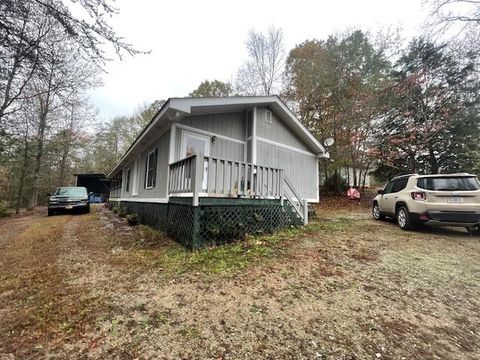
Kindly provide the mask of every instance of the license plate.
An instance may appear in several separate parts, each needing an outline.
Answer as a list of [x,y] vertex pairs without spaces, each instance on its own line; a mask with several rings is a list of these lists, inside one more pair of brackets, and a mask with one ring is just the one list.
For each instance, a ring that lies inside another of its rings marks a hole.
[[72,205],[68,205],[64,208],[67,209],[73,209],[73,206]]
[[452,197],[447,197],[447,202],[450,203],[463,203],[463,199],[464,198],[460,197],[450,196]]

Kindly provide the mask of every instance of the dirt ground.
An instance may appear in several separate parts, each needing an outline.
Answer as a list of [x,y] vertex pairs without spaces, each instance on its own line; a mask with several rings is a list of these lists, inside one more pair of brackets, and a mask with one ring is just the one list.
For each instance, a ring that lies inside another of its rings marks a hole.
[[132,228],[102,206],[95,207],[91,214],[48,217],[43,211],[0,220],[0,359],[111,359],[480,359],[480,238],[471,236],[462,229],[427,229],[421,232],[404,232],[392,223],[371,221],[367,207],[349,202],[339,210],[334,201],[318,211],[318,219],[305,228],[285,230],[277,234],[250,238],[245,242],[190,253],[160,234],[143,227]]

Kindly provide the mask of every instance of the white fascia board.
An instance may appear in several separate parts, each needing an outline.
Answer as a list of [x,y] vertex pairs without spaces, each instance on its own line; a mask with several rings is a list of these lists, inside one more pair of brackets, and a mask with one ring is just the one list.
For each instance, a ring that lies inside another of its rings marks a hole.
[[241,97],[229,97],[217,98],[213,97],[191,98],[170,98],[171,108],[187,113],[191,113],[191,108],[194,107],[222,106],[235,105],[254,105],[267,104],[272,102],[276,102],[280,101],[278,97],[274,96],[253,96],[249,97],[247,96]]

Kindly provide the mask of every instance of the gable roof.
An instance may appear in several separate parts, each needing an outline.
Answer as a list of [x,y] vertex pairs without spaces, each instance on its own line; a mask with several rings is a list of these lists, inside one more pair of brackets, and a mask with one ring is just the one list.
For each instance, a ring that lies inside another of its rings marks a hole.
[[306,128],[278,96],[273,96],[245,96],[223,97],[181,98],[169,98],[139,135],[110,173],[109,176],[115,172],[138,146],[147,135],[154,128],[159,128],[163,125],[179,121],[179,119],[185,115],[193,115],[206,114],[214,112],[223,112],[242,111],[253,106],[269,106],[288,126],[292,131],[318,155],[323,155],[328,154],[323,146]]

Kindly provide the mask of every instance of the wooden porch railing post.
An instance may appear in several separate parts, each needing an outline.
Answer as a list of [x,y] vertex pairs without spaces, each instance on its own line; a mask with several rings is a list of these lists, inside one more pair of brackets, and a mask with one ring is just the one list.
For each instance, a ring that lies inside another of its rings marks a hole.
[[192,168],[193,172],[192,177],[192,184],[191,186],[193,194],[192,203],[193,206],[199,206],[199,195],[202,189],[203,175],[204,157],[198,154],[192,158],[193,164]]

